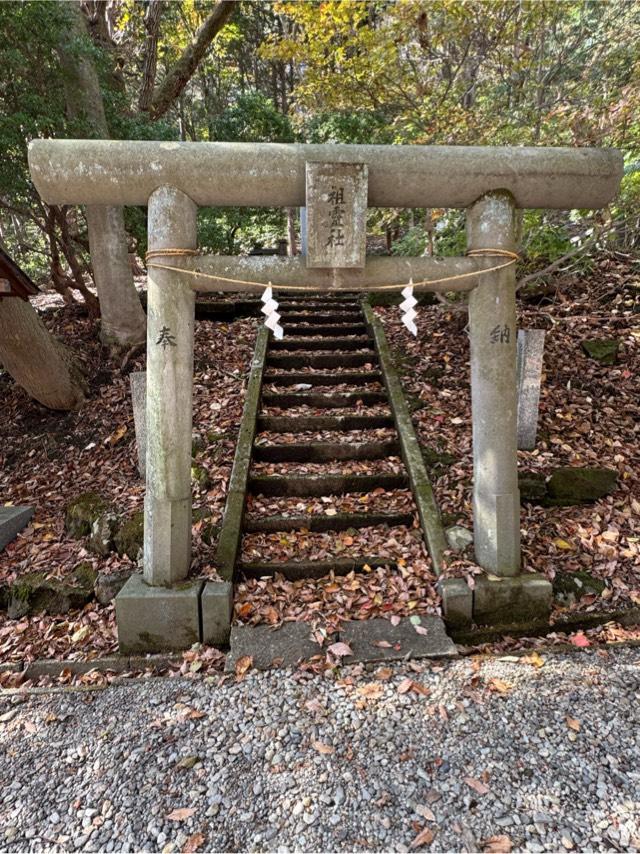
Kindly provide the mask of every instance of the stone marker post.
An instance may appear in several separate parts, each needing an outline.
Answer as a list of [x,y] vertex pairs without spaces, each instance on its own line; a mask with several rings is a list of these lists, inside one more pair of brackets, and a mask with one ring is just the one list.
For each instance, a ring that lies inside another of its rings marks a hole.
[[[488,572],[497,576],[514,576],[520,572],[520,509],[517,476],[516,425],[517,413],[515,264],[486,275],[469,296],[474,479],[473,492],[475,560]],[[514,251],[515,205],[510,193],[497,191],[484,195],[469,208],[467,214],[467,240],[469,249],[493,249]],[[496,256],[496,265],[508,259]]]
[[517,344],[518,407],[517,422],[517,445],[520,450],[534,450],[536,443],[536,439],[544,346],[545,330],[539,329],[522,329],[518,331]]
[[[151,585],[170,585],[186,577],[190,566],[191,546],[191,490],[192,394],[195,294],[183,275],[149,266],[148,285],[147,358],[147,436],[144,544],[144,580]],[[151,193],[148,205],[148,243],[150,251],[166,248],[195,249],[197,241],[197,207],[189,197],[176,188],[163,186]],[[168,265],[175,264],[175,257],[164,259]]]

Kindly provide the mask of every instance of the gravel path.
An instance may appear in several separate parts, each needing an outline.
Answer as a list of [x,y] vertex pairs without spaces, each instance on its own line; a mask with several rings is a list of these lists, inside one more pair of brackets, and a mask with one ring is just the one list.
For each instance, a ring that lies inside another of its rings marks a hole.
[[[285,671],[249,675],[241,682],[148,679],[99,691],[0,697],[0,850],[21,851],[48,848],[95,851],[249,850],[254,851],[409,850],[420,833],[426,850],[482,850],[490,837],[508,837],[516,851],[639,850],[640,840],[640,649],[618,649],[607,652],[543,653],[542,659],[464,659],[444,664],[400,664],[393,667],[345,668],[337,677],[313,676]],[[508,840],[501,839],[492,850],[506,850]]]

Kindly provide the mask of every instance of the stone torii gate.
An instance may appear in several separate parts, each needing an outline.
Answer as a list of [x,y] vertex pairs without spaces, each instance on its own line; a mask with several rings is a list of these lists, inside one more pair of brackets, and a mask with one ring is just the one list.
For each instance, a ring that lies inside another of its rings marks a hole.
[[[412,278],[416,291],[469,291],[474,478],[473,493],[475,555],[488,576],[475,594],[480,614],[515,612],[523,606],[548,608],[551,587],[543,577],[520,573],[520,516],[516,448],[516,327],[515,266],[504,261],[516,251],[515,220],[517,208],[596,209],[608,204],[617,192],[622,172],[622,156],[614,149],[325,145],[36,140],[29,147],[30,172],[42,199],[49,204],[148,205],[148,246],[153,257],[148,276],[147,393],[147,444],[144,558],[144,580],[135,576],[119,596],[118,620],[121,648],[132,650],[183,648],[198,640],[224,642],[230,619],[231,585],[221,582],[185,584],[191,557],[191,453],[194,308],[196,291],[262,290],[268,284],[327,291],[366,291],[381,285],[406,285]],[[307,207],[310,224],[307,258],[198,256],[197,251],[196,208],[203,206]],[[366,206],[466,208],[468,255],[457,258],[364,258]],[[350,192],[348,244],[333,253],[314,247],[315,223],[322,222],[320,207],[335,176]],[[470,617],[472,593],[463,581],[449,580],[441,586],[449,621]],[[207,614],[213,615],[210,629],[202,628]]]

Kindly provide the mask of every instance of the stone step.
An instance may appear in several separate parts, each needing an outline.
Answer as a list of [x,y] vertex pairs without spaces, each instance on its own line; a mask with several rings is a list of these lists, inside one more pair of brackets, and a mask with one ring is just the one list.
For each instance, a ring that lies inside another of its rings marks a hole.
[[319,313],[320,312],[306,314],[295,312],[281,312],[281,323],[286,326],[290,324],[329,325],[344,323],[354,323],[361,322],[362,316],[361,310],[356,311],[344,312],[342,310],[329,313],[325,312]]
[[278,312],[287,311],[324,310],[336,308],[340,310],[357,311],[361,311],[361,306],[356,302],[352,300],[344,300],[334,301],[336,300],[320,301],[289,300],[278,303]]
[[306,367],[317,368],[359,367],[365,365],[378,363],[378,358],[375,351],[363,353],[345,353],[317,354],[308,352],[291,354],[287,353],[268,353],[266,363],[272,367],[297,369]]
[[391,527],[405,526],[410,527],[413,523],[414,517],[413,513],[392,513],[375,512],[371,513],[338,513],[332,516],[318,514],[314,515],[309,514],[292,516],[259,516],[245,515],[243,529],[245,533],[267,532],[271,533],[304,530],[311,532],[320,532],[339,531],[385,525]]
[[346,575],[351,572],[363,571],[365,567],[372,569],[384,566],[397,569],[397,562],[388,558],[362,556],[364,557],[343,558],[321,561],[315,561],[311,560],[286,562],[249,562],[237,564],[238,573],[246,578],[257,578],[279,574],[292,581],[308,578],[321,578],[332,572],[336,575]]
[[249,479],[249,489],[252,494],[269,496],[318,497],[351,493],[365,494],[380,487],[385,490],[404,489],[409,486],[408,474],[389,474],[353,475],[330,474],[326,475],[304,475],[270,476],[252,475]]
[[358,291],[342,291],[294,292],[285,292],[278,294],[276,288],[276,299],[280,299],[287,301],[302,303],[309,302],[349,302],[360,303],[362,292]]
[[361,336],[354,338],[332,338],[326,337],[319,339],[304,338],[300,339],[286,335],[281,341],[276,340],[270,341],[270,352],[283,350],[287,351],[298,350],[310,351],[321,350],[347,351],[363,349],[365,347],[371,348],[372,340],[369,336]]
[[353,393],[344,393],[328,394],[308,392],[292,393],[278,393],[263,391],[262,396],[262,405],[266,406],[282,408],[301,406],[308,406],[318,408],[351,408],[360,404],[369,405],[388,402],[386,392],[379,392],[361,391]]
[[269,445],[254,445],[253,458],[258,461],[271,462],[326,462],[338,460],[370,460],[379,459],[390,456],[398,456],[400,451],[399,441],[394,440],[387,441],[334,443],[328,442]]
[[339,324],[329,325],[291,325],[287,324],[287,335],[294,337],[317,336],[337,337],[345,335],[366,335],[368,330],[365,323],[352,323]]
[[356,415],[338,416],[322,415],[318,416],[310,415],[308,416],[258,416],[257,427],[259,432],[273,432],[292,433],[319,430],[342,430],[346,431],[367,429],[392,428],[396,425],[392,415]]
[[335,373],[305,372],[293,372],[285,374],[265,374],[263,378],[263,384],[272,384],[280,386],[285,386],[302,384],[311,385],[364,385],[374,382],[382,382],[382,373],[378,371],[359,372],[355,371],[344,371]]

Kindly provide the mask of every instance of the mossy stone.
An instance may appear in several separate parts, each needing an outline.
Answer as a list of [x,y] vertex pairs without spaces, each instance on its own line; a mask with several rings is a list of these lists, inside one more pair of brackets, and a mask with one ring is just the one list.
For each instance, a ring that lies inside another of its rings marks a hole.
[[605,468],[575,467],[563,467],[554,471],[547,485],[548,496],[556,502],[565,502],[569,504],[595,501],[614,491],[616,487],[617,474],[615,470]]
[[90,562],[86,561],[77,565],[72,572],[73,579],[77,582],[78,586],[86,590],[93,590],[97,577],[97,573],[93,566]]
[[117,552],[121,556],[126,556],[133,561],[137,561],[143,548],[144,538],[144,511],[138,511],[122,523],[115,537],[115,544]]
[[83,608],[93,597],[96,574],[90,563],[82,563],[74,569],[71,578],[74,583],[46,578],[46,573],[41,572],[31,573],[21,577],[14,582],[10,590],[10,599],[8,605],[8,616],[13,620],[29,614],[45,612],[51,615],[64,614],[71,610]]
[[65,520],[65,527],[70,536],[77,538],[84,537],[90,534],[93,523],[101,516],[111,510],[109,503],[96,492],[88,492],[79,495],[67,505]]
[[600,596],[606,587],[605,582],[600,579],[594,577],[586,571],[568,572],[557,572],[553,582],[553,588],[554,598],[565,603],[571,604],[585,595],[590,594],[594,594]]
[[518,476],[518,484],[521,502],[531,502],[536,503],[543,502],[547,495],[546,475],[533,472],[521,472]]
[[199,452],[203,451],[206,447],[206,443],[202,436],[198,434],[194,433],[192,436],[192,457],[195,457]]
[[456,457],[448,452],[439,450],[435,448],[427,446],[421,446],[422,455],[425,465],[432,475],[437,478],[451,465],[456,462]]
[[611,365],[615,364],[620,344],[619,340],[613,339],[589,339],[582,342],[581,346],[585,353],[591,358],[603,365]]
[[410,412],[412,413],[420,410],[426,407],[426,402],[422,400],[419,396],[409,393],[405,393],[406,402]]
[[202,489],[207,489],[211,483],[210,477],[208,471],[203,466],[192,464],[191,469],[191,480],[196,483]]

